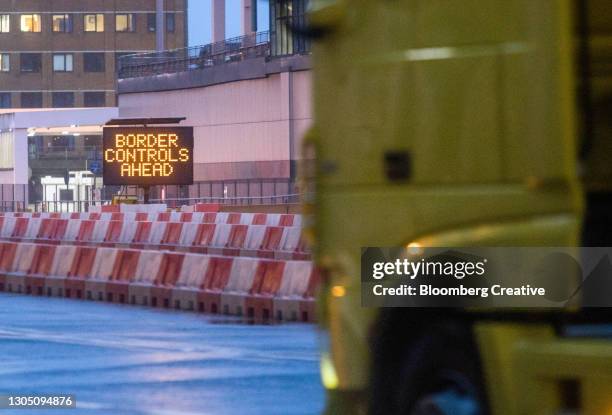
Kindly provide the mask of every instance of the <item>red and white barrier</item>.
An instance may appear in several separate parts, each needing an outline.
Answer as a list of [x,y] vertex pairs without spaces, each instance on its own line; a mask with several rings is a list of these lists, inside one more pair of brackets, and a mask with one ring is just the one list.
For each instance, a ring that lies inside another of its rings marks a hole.
[[0,215],[1,218],[48,219],[75,219],[96,221],[98,220],[109,221],[113,220],[124,221],[179,222],[254,225],[261,225],[287,227],[299,227],[302,223],[302,217],[298,214],[277,214],[255,213],[223,212],[166,212],[153,209],[149,211],[140,211],[142,210],[109,212],[102,211],[76,212],[71,213],[67,212],[6,212]]
[[314,317],[314,290],[318,283],[311,261],[283,261],[257,258],[227,257],[178,252],[140,250],[106,247],[37,244],[10,242],[0,242],[0,290],[21,293],[144,305],[245,316],[259,320],[275,319],[312,321]]
[[143,249],[161,249],[232,256],[249,256],[274,259],[310,259],[300,228],[258,225],[174,222],[123,221],[109,220],[0,217],[0,238],[20,242],[85,245]]

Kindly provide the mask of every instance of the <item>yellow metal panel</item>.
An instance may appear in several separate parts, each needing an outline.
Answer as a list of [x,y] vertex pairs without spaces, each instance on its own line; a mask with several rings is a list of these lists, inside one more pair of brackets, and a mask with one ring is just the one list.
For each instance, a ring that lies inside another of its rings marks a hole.
[[[322,8],[315,20],[332,30],[314,47],[315,75],[315,128],[311,137],[318,157],[315,208],[316,261],[330,269],[328,288],[342,284],[346,294],[340,298],[324,292],[326,326],[331,329],[332,357],[341,389],[361,389],[368,381],[367,331],[377,312],[360,307],[359,272],[360,247],[399,245],[419,237],[455,234],[464,246],[477,243],[476,237],[483,228],[500,231],[485,240],[519,245],[542,244],[558,245],[575,244],[582,203],[575,175],[574,113],[570,7],[568,0],[478,0],[450,1],[446,0],[340,1],[330,3],[328,18]],[[391,182],[385,173],[385,155],[390,151],[409,152],[412,161],[411,178],[402,182]],[[507,222],[521,225],[503,228]]]

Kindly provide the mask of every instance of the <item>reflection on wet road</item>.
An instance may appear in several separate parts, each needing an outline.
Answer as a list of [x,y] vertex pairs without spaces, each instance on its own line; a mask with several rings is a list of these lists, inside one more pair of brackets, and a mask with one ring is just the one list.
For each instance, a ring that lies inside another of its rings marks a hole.
[[12,413],[23,415],[32,413],[104,414],[202,415],[249,414],[309,415],[319,413],[323,406],[323,391],[319,381],[316,329],[313,325],[291,324],[272,326],[246,325],[234,320],[221,319],[210,316],[83,301],[0,294],[0,393],[75,394],[77,401],[77,410],[31,410],[0,411],[0,415]]

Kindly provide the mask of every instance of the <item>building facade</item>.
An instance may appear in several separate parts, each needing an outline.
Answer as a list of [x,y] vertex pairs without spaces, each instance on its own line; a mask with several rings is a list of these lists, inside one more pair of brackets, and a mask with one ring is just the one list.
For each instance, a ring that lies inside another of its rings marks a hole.
[[163,50],[186,47],[186,0],[163,0],[163,13],[156,13],[157,0],[0,0],[0,108],[93,107],[116,106],[116,77],[118,57],[128,54],[156,51],[158,39],[158,26],[163,25]]
[[[307,0],[270,0],[270,31],[253,32],[253,19],[248,13],[257,13],[256,1],[242,0],[243,18],[243,36],[193,48],[190,54],[178,57],[169,55],[134,58],[132,66],[128,63],[119,78],[118,87],[119,116],[128,118],[149,117],[186,117],[183,125],[194,126],[194,185],[164,189],[166,197],[181,199],[232,199],[239,203],[243,200],[262,198],[267,202],[281,202],[298,198],[282,196],[299,194],[297,183],[297,166],[306,156],[302,154],[303,138],[311,123],[311,70],[309,41],[298,29],[305,27]],[[223,33],[225,16],[213,10],[212,17],[213,32]],[[215,0],[216,9],[224,10],[223,0]],[[154,60],[158,63],[152,65],[146,63]]]

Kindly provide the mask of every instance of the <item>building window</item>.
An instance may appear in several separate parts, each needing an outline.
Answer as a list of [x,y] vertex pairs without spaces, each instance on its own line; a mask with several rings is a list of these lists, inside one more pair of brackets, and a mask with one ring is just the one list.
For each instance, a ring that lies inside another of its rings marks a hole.
[[57,15],[52,15],[52,26],[53,32],[60,32],[69,33],[73,31],[73,18],[71,14],[61,14]]
[[84,92],[84,107],[104,107],[106,103],[106,96],[105,92]]
[[166,16],[166,31],[170,33],[174,33],[175,29],[175,14],[173,13],[167,13]]
[[41,18],[40,14],[25,14],[21,16],[21,32],[41,32]]
[[42,92],[21,92],[21,108],[42,108]]
[[115,24],[116,24],[115,28],[117,32],[131,32],[135,31],[135,15],[130,13],[131,14],[115,14]]
[[105,57],[104,53],[98,53],[92,52],[83,54],[84,64],[84,72],[105,72]]
[[10,54],[5,53],[1,53],[3,54],[0,54],[0,71],[3,72],[9,72],[10,70]]
[[149,32],[155,32],[156,30],[156,14],[154,13],[148,13],[147,16],[147,28]]
[[74,107],[74,92],[53,92],[52,97],[52,107],[57,108]]
[[41,53],[22,53],[20,56],[20,62],[21,72],[26,72],[35,73],[40,72],[41,68]]
[[270,0],[270,18],[271,54],[276,56],[281,55],[288,55],[300,53],[305,53],[310,51],[310,42],[307,37],[299,33],[301,31],[290,29],[294,27],[298,29],[307,27],[306,12],[309,0]]
[[11,93],[9,92],[0,92],[0,108],[11,108]]
[[53,54],[53,68],[54,72],[73,72],[73,54]]
[[2,14],[1,16],[0,14],[0,33],[9,33],[10,31],[10,15],[6,14]]
[[104,14],[85,14],[84,17],[84,32],[104,32]]

